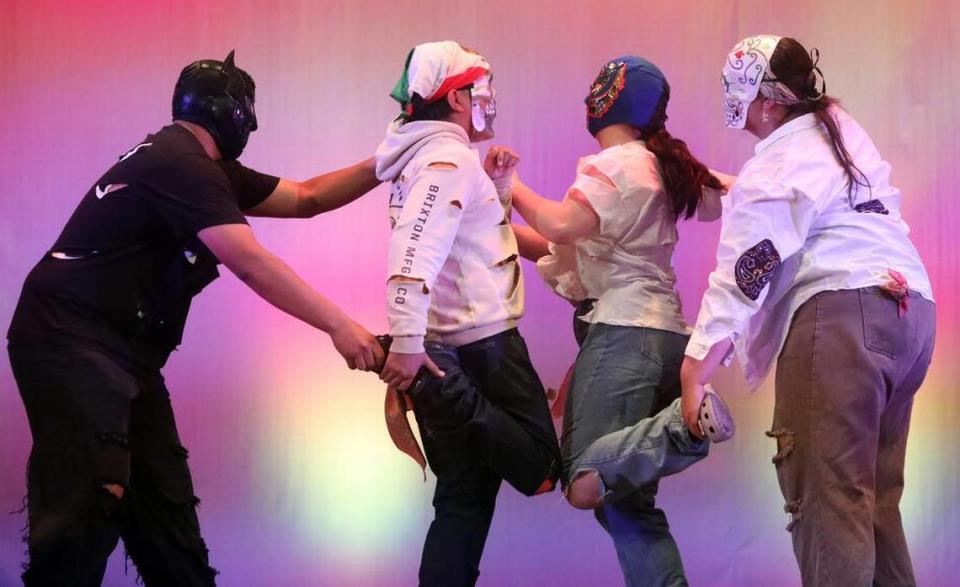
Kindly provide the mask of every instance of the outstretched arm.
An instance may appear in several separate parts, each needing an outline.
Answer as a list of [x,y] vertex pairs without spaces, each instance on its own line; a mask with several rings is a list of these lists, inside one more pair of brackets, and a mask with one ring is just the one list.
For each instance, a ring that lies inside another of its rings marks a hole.
[[533,229],[528,226],[513,223],[511,226],[517,240],[519,253],[525,259],[536,262],[542,257],[550,253],[548,248],[549,242]]
[[586,199],[575,189],[569,190],[566,197],[559,203],[539,195],[516,177],[512,187],[512,199],[514,208],[538,234],[548,241],[560,244],[568,244],[578,239],[595,233],[599,227],[599,219]]
[[281,179],[275,190],[262,202],[245,213],[251,216],[286,218],[309,218],[341,207],[354,201],[380,184],[375,174],[374,160],[370,158],[348,167],[327,173],[302,182]]
[[373,370],[383,361],[383,354],[373,335],[349,317],[333,303],[312,289],[287,265],[260,245],[249,226],[244,224],[226,224],[209,227],[199,231],[198,237],[225,266],[261,297],[279,309],[329,334],[337,350],[344,358],[351,369]]
[[[562,244],[567,244],[579,238],[596,232],[599,227],[599,218],[586,198],[576,188],[571,188],[561,203],[542,197],[520,181],[514,170],[519,160],[519,156],[511,148],[499,145],[489,148],[484,163],[484,169],[494,182],[503,200],[508,200],[538,236],[547,241]],[[518,233],[514,230],[518,240],[525,235]],[[526,244],[534,244],[529,239]],[[537,253],[535,248],[529,252]],[[521,255],[528,258],[521,250]],[[523,248],[523,243],[517,243]]]

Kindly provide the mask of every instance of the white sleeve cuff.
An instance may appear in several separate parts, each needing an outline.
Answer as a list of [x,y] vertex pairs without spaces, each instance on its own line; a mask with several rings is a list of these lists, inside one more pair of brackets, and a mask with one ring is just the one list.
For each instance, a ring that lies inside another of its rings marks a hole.
[[509,218],[512,208],[512,190],[515,174],[515,172],[492,181],[493,184],[496,190],[500,201],[504,208],[506,217]]
[[391,344],[390,352],[395,352],[403,354],[417,354],[425,352],[424,345],[424,336],[395,336]]
[[698,360],[704,360],[714,345],[728,338],[734,343],[730,345],[726,354],[719,363],[725,367],[729,367],[732,362],[735,351],[736,334],[728,337],[722,337],[712,340],[705,335],[698,331],[693,332],[685,350],[685,355]]
[[498,194],[502,196],[510,191],[512,188],[515,172],[510,174],[493,180],[492,181],[498,193]]

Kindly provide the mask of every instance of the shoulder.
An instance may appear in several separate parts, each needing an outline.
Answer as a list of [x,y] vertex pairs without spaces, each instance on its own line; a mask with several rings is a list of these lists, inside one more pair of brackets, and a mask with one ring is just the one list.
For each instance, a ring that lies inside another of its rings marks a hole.
[[578,166],[578,173],[590,176],[599,176],[607,178],[617,187],[625,192],[631,192],[639,190],[647,190],[660,191],[662,187],[662,180],[656,156],[645,147],[642,142],[639,141],[605,149],[596,154],[585,157],[581,160]]
[[424,166],[439,162],[446,162],[455,165],[459,168],[471,170],[482,169],[478,153],[467,145],[455,139],[443,137],[439,137],[427,143],[421,150],[415,158]]
[[462,181],[480,174],[485,175],[477,152],[461,142],[453,139],[438,137],[422,147],[408,165],[405,174],[409,176],[415,176],[422,173],[436,172],[443,172]]
[[813,176],[829,176],[841,170],[828,143],[824,138],[819,127],[812,127],[793,134],[778,141],[746,162],[737,178],[737,183],[748,182],[759,184],[765,182],[802,185]]
[[184,152],[178,154],[170,160],[168,171],[178,173],[196,180],[216,183],[230,186],[227,174],[219,162],[208,157],[205,153]]

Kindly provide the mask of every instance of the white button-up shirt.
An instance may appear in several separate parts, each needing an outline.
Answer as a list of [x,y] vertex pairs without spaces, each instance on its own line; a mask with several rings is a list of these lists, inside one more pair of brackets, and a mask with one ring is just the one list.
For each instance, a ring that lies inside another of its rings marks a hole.
[[925,268],[908,236],[909,229],[900,213],[901,192],[889,184],[890,165],[883,160],[870,138],[856,121],[837,106],[829,110],[838,122],[848,153],[872,186],[857,189],[852,206],[848,198],[847,177],[834,155],[826,131],[811,113],[786,122],[755,147],[755,155],[743,167],[724,205],[717,259],[686,354],[702,360],[715,343],[731,337],[736,343],[736,354],[751,390],[760,385],[783,346],[793,314],[803,303],[819,292],[889,284],[891,269],[905,276],[910,289],[933,301],[932,290]]

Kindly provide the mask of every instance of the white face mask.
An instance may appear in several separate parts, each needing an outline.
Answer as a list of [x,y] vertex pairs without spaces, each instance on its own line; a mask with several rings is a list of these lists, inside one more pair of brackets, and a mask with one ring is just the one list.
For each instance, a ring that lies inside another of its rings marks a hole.
[[492,87],[489,75],[484,75],[474,83],[471,92],[471,117],[473,128],[471,135],[471,140],[477,142],[492,139],[494,135],[493,122],[496,116],[496,109],[495,92]]
[[769,61],[781,37],[770,35],[759,35],[744,39],[737,44],[728,55],[721,74],[723,89],[723,106],[726,125],[730,128],[741,129],[745,126],[748,108],[756,98],[769,66]]

